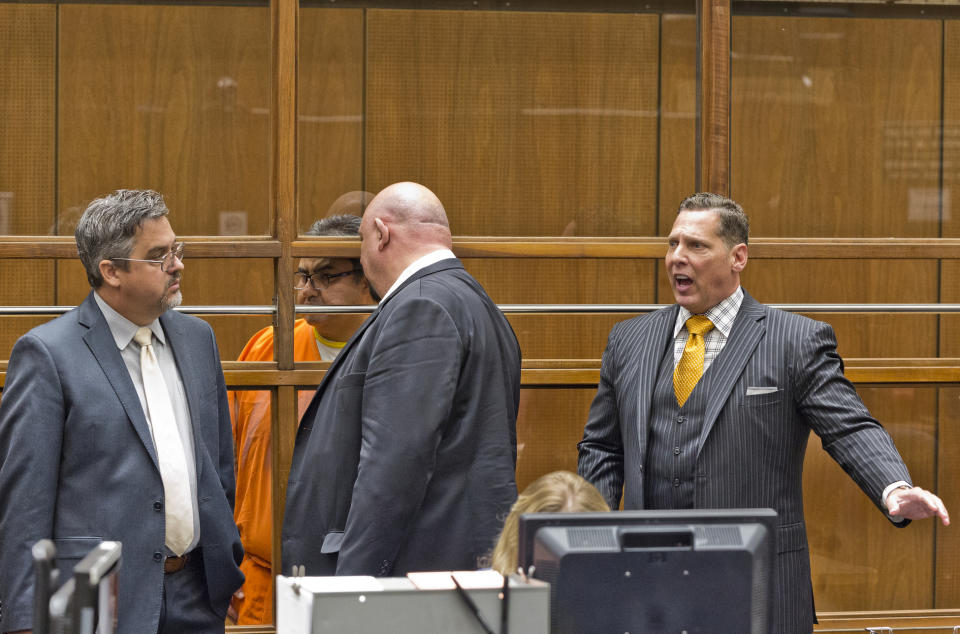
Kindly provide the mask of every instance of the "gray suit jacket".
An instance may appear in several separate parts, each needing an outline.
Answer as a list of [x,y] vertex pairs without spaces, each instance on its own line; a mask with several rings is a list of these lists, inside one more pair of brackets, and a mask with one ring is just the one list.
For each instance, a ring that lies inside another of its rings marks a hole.
[[[156,632],[161,605],[164,542],[163,487],[149,428],[133,384],[105,320],[91,293],[78,308],[25,334],[16,344],[10,358],[0,413],[0,631],[31,628],[33,581],[30,548],[39,538],[54,540],[63,582],[81,556],[102,540],[122,541],[122,562],[120,574],[119,625],[120,632]],[[212,329],[201,320],[170,311],[159,318],[176,359],[186,393],[193,427],[200,522],[200,542],[211,608],[224,615],[231,595],[241,584],[242,549],[232,513],[234,486],[232,435],[223,377]]]
[[[710,396],[697,447],[695,508],[774,508],[779,516],[775,632],[811,632],[814,615],[801,486],[803,461],[810,429],[820,437],[823,446],[882,511],[882,489],[899,480],[910,481],[909,473],[885,430],[869,413],[845,376],[832,328],[825,323],[766,307],[746,294],[727,343],[701,379]],[[598,392],[592,404],[579,451],[579,473],[597,486],[613,509],[618,507],[623,490],[625,509],[644,509],[644,466],[649,450],[647,443],[652,394],[660,364],[672,343],[677,305],[617,324],[611,332],[603,358]],[[748,387],[777,387],[776,392],[746,395]]]
[[353,336],[330,367],[300,423],[290,473],[283,530],[283,570],[288,573],[292,565],[304,565],[307,574],[402,575],[409,571],[471,569],[492,549],[507,512],[515,500],[516,424],[520,376],[520,351],[515,335],[504,316],[457,259],[440,261],[416,273],[382,303]]

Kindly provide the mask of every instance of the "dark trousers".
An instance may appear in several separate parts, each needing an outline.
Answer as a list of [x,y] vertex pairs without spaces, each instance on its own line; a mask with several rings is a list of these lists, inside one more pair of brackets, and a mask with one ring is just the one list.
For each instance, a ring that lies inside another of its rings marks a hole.
[[216,614],[211,606],[207,589],[201,553],[197,548],[191,555],[185,567],[179,571],[165,574],[164,579],[163,595],[158,634],[182,634],[188,632],[192,634],[222,634],[225,630],[224,616]]

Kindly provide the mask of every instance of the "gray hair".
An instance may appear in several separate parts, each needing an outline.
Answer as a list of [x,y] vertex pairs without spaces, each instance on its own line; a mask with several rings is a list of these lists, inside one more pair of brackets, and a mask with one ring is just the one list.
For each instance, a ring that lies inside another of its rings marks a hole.
[[[112,194],[93,200],[85,210],[75,230],[75,237],[79,256],[85,268],[88,280],[93,288],[98,288],[104,283],[99,268],[99,261],[129,257],[133,248],[137,231],[145,220],[158,218],[168,215],[169,211],[161,194],[151,190],[130,190],[120,189]],[[114,265],[123,270],[127,270],[128,262],[118,260]]]
[[355,237],[359,235],[359,231],[361,224],[361,217],[348,214],[330,216],[314,222],[304,234],[310,236],[330,236]]
[[741,243],[748,244],[749,228],[749,219],[740,205],[731,199],[714,193],[698,193],[688,197],[681,202],[677,213],[688,211],[711,211],[719,216],[718,236],[723,240],[727,247],[731,248]]
[[[304,235],[315,236],[358,237],[361,225],[361,217],[349,214],[341,214],[328,217],[315,221]],[[358,258],[350,258],[353,269],[360,269],[351,276],[358,282],[363,279],[362,266]]]

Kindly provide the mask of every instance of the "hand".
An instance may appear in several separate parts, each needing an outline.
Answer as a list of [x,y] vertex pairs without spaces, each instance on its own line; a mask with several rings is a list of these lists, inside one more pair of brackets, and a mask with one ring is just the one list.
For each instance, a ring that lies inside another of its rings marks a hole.
[[886,503],[889,515],[912,519],[922,519],[939,516],[944,526],[950,525],[949,515],[941,499],[933,493],[919,487],[913,487],[908,489],[904,488],[896,489],[889,494]]
[[227,611],[227,620],[229,625],[236,625],[238,620],[238,607],[245,597],[242,587],[234,593]]

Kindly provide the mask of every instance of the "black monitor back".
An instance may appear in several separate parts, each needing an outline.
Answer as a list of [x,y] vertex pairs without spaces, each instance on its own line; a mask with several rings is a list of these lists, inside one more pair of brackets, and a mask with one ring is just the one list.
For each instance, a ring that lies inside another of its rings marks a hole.
[[772,599],[771,573],[776,551],[776,513],[768,509],[636,511],[613,513],[556,513],[523,515],[520,521],[520,551],[518,561],[525,570],[533,564],[533,576],[551,584],[552,633],[561,634],[596,632],[767,632]]

